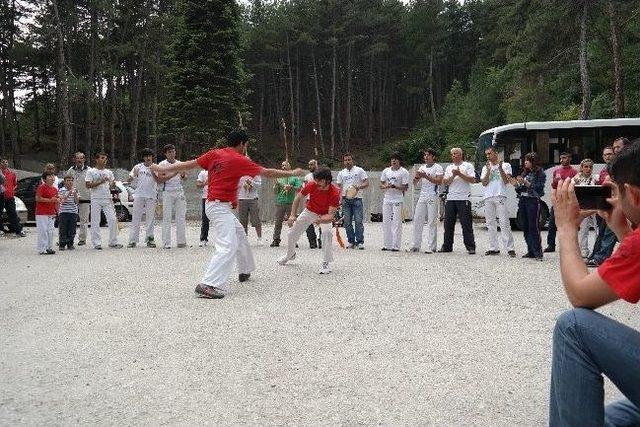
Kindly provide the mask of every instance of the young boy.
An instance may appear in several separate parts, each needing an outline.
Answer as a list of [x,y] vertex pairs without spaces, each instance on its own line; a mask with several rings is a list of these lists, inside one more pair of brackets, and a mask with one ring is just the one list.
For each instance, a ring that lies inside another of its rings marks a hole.
[[[279,264],[284,265],[289,261],[295,259],[296,255],[295,251],[296,243],[300,237],[311,224],[318,224],[322,232],[322,244],[323,260],[319,273],[326,274],[332,272],[329,263],[333,261],[332,250],[332,224],[340,203],[341,190],[333,184],[331,172],[328,168],[320,167],[313,174],[314,181],[307,183],[295,197],[287,223],[291,229],[288,234],[287,253],[278,260]],[[299,204],[308,194],[309,196],[306,207],[296,219],[296,214]]]
[[42,176],[43,181],[36,191],[36,207],[35,212],[38,237],[37,242],[37,248],[40,255],[50,255],[55,254],[53,247],[54,224],[57,210],[57,206],[59,202],[58,191],[54,184],[56,175],[52,172],[44,172]]
[[130,174],[131,179],[137,180],[136,188],[133,197],[134,197],[132,221],[130,229],[128,247],[131,248],[135,247],[139,240],[140,224],[143,214],[145,215],[146,235],[146,246],[153,248],[157,247],[154,241],[155,212],[157,196],[157,184],[159,181],[157,175],[149,168],[153,162],[153,153],[150,149],[146,148],[142,150],[141,155],[143,162],[135,165]]
[[63,187],[58,191],[60,204],[58,219],[59,235],[59,249],[62,251],[66,249],[75,250],[74,243],[77,220],[79,209],[79,197],[77,189],[74,186],[74,178],[70,175],[65,175],[63,183]]
[[108,159],[108,155],[104,152],[98,152],[95,156],[95,168],[89,169],[85,177],[86,186],[91,190],[91,237],[93,246],[97,250],[102,250],[101,241],[100,224],[101,212],[103,212],[107,221],[109,232],[109,248],[122,249],[122,245],[118,243],[118,231],[116,219],[116,214],[110,190],[115,181],[114,175],[106,166]]

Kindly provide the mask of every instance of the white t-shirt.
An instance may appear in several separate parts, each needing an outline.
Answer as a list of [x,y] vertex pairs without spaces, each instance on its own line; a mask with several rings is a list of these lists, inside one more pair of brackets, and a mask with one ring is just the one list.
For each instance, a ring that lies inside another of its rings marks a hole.
[[[447,196],[447,200],[458,201],[465,201],[469,200],[470,192],[471,190],[470,183],[464,180],[460,176],[456,176],[449,185]],[[458,166],[452,164],[448,166],[445,171],[444,178],[447,179],[453,176],[452,170],[458,169],[465,175],[472,177],[476,176],[473,165],[467,162],[463,162]]]
[[[257,199],[259,198],[259,192],[261,184],[261,177],[262,176],[258,175],[254,177],[249,176],[245,176],[241,177],[239,181],[238,194],[238,199],[248,200]],[[245,183],[250,180],[252,182],[252,186],[248,191],[245,187]]]
[[207,200],[208,196],[208,170],[201,170],[198,175],[196,180],[207,184],[202,188],[202,198]]
[[[164,183],[163,188],[162,186],[163,191],[182,191],[183,189],[182,182],[181,173],[179,173]],[[165,158],[159,165],[161,166],[173,164],[181,162],[177,160],[173,163],[168,162]]]
[[99,181],[104,178],[108,178],[108,181],[101,184],[96,187],[90,189],[91,193],[91,200],[100,200],[111,199],[110,183],[115,181],[114,175],[111,170],[106,169],[102,169],[90,168],[87,172],[85,177],[85,181],[90,183],[94,182]]
[[[424,196],[433,197],[437,196],[437,185],[425,178],[421,178],[420,182],[421,186],[420,196]],[[444,171],[441,165],[435,163],[429,167],[426,164],[421,166],[418,170],[419,172],[423,172],[429,177],[433,178],[444,175]]]
[[[366,172],[361,168],[357,166],[353,166],[350,171],[346,168],[345,168],[339,172],[337,176],[336,183],[341,186],[341,195],[345,197],[347,189],[351,186],[360,186],[364,181],[368,179]],[[359,190],[355,197],[356,198],[363,198]]]
[[134,193],[134,198],[149,198],[156,199],[157,195],[157,182],[155,181],[153,173],[150,168],[144,165],[144,163],[136,164],[129,175],[136,181],[136,187]]
[[[411,179],[408,171],[402,167],[394,171],[390,166],[389,168],[384,169],[380,177],[380,181],[383,183],[392,184],[398,186],[407,185]],[[404,191],[396,188],[390,188],[385,190],[384,191],[384,201],[393,202],[404,202]]]
[[[507,190],[506,185],[503,181],[497,165],[492,165],[488,185],[484,187],[484,199],[492,197],[500,196],[507,197]],[[502,167],[503,171],[508,175],[512,175],[512,168],[509,163],[503,162]],[[488,173],[486,164],[482,170],[481,179],[484,179]]]

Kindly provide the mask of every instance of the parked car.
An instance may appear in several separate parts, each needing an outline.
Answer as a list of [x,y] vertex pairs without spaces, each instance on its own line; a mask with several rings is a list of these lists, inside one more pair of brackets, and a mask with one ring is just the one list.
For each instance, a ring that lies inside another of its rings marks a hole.
[[[20,198],[26,209],[26,217],[24,221],[35,221],[35,193],[41,182],[41,176],[34,176],[19,180],[16,190],[16,198]],[[127,185],[120,181],[116,181],[115,186],[120,191],[112,191],[113,199],[117,217],[119,221],[124,222],[130,221],[132,217],[133,205],[132,189]],[[103,213],[101,216],[101,225],[106,225],[106,220]]]
[[[21,223],[24,224],[27,222],[28,216],[28,211],[26,206],[24,202],[20,198],[16,196],[15,199],[16,208],[16,212]],[[9,222],[8,221],[8,217],[5,210],[3,210],[0,220],[0,223],[3,227],[8,226]]]

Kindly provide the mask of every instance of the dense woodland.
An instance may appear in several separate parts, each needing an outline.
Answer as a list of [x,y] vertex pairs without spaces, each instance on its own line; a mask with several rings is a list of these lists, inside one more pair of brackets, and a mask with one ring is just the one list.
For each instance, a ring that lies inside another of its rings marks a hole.
[[229,129],[240,126],[248,128],[255,139],[252,157],[273,166],[286,155],[300,162],[313,155],[332,165],[344,151],[353,151],[362,165],[379,168],[389,150],[400,149],[410,162],[419,160],[419,150],[429,145],[441,150],[456,144],[472,150],[473,141],[485,128],[516,121],[640,116],[640,2],[632,0],[475,0],[460,2],[453,0],[305,0],[236,2],[232,0],[0,0],[0,154],[12,157],[17,165],[26,157],[52,158],[64,164],[75,149],[108,151],[118,165],[129,167],[142,147],[156,149],[169,142],[177,144],[184,159],[218,143]]

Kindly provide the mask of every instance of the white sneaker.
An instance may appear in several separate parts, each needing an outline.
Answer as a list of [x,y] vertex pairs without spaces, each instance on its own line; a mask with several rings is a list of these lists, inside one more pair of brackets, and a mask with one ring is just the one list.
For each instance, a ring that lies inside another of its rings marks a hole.
[[263,241],[261,237],[258,237],[257,240],[257,245],[259,246],[263,246]]
[[199,243],[199,247],[203,247],[207,246],[207,241],[200,241]]
[[289,258],[286,254],[281,257],[277,260],[278,264],[283,265],[285,265],[287,262],[296,258],[296,253],[295,253]]
[[361,243],[357,245],[357,249],[362,250],[366,249],[365,248],[364,244],[362,243]]
[[319,274],[328,274],[332,271],[329,265],[329,262],[322,262],[319,272]]

